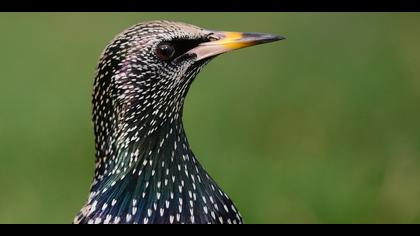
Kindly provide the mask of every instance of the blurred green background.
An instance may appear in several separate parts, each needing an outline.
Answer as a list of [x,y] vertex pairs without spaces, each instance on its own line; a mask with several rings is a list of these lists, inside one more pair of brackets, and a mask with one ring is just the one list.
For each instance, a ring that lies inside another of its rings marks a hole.
[[0,223],[70,223],[86,200],[94,169],[94,143],[91,119],[91,92],[97,60],[104,47],[117,33],[138,22],[155,19],[164,19],[182,21],[211,29],[237,31],[269,32],[286,36],[287,40],[236,51],[216,58],[202,72],[193,84],[186,101],[184,120],[191,145],[201,162],[213,177],[234,200],[247,223],[420,223],[420,14],[411,13],[113,13],[0,13]]

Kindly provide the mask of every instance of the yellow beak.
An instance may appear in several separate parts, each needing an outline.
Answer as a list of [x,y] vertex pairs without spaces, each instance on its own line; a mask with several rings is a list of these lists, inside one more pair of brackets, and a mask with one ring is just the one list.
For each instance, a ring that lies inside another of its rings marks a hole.
[[196,55],[196,61],[197,61],[214,56],[227,52],[234,50],[251,46],[259,44],[267,43],[280,40],[285,39],[285,37],[275,35],[258,33],[252,33],[230,32],[214,32],[211,37],[214,39],[212,41],[199,44],[198,46],[190,50],[188,53],[192,53]]

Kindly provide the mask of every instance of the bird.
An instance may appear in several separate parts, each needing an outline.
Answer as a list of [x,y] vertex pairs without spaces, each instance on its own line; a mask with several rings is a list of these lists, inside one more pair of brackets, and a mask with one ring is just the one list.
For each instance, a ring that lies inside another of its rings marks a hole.
[[206,64],[218,55],[241,48],[284,39],[285,37],[270,34],[215,31],[185,23],[165,20],[154,20],[139,23],[116,35],[105,48],[100,57],[93,85],[92,100],[93,109],[92,116],[95,140],[95,171],[89,194],[88,199],[73,220],[72,224],[244,224],[242,216],[233,202],[205,170],[191,150],[182,121],[184,103],[188,90],[197,75]]

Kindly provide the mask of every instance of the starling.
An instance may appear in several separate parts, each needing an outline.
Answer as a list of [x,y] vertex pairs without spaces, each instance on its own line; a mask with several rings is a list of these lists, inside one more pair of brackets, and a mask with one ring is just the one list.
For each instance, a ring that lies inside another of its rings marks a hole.
[[243,223],[242,217],[230,198],[221,189],[202,167],[191,150],[184,129],[182,119],[184,100],[191,84],[198,73],[211,59],[220,54],[236,49],[283,39],[283,37],[267,34],[212,31],[185,23],[166,21],[150,21],[135,25],[116,36],[105,49],[100,58],[94,83],[93,95],[93,118],[96,154],[96,169],[88,200],[72,223],[174,224]]

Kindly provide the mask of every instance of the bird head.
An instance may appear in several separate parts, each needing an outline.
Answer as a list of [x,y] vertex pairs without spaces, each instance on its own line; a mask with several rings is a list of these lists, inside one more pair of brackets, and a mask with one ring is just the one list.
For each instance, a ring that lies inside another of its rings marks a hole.
[[[203,66],[216,56],[229,51],[254,45],[284,39],[283,37],[268,34],[229,32],[208,30],[199,27],[184,23],[165,21],[150,21],[133,26],[115,37],[104,51],[99,63],[94,92],[94,117],[98,117],[93,121],[100,121],[99,112],[104,113],[111,105],[118,113],[116,118],[110,113],[110,118],[119,120],[124,124],[124,116],[134,117],[136,113],[142,113],[143,118],[147,114],[157,124],[172,118],[176,120],[182,112],[183,102],[190,85]],[[106,104],[107,101],[113,104]]]
[[[172,123],[180,119],[186,94],[193,80],[206,63],[216,56],[237,49],[283,39],[283,37],[268,34],[229,32],[208,30],[199,27],[184,23],[165,21],[151,21],[138,24],[124,31],[115,37],[107,46],[101,56],[95,81],[93,99],[93,119],[95,126],[96,142],[97,148],[103,152],[110,151],[111,141],[116,140],[126,143],[141,138],[138,136],[147,136],[155,131],[161,126],[168,122]],[[143,131],[138,132],[141,126]]]

